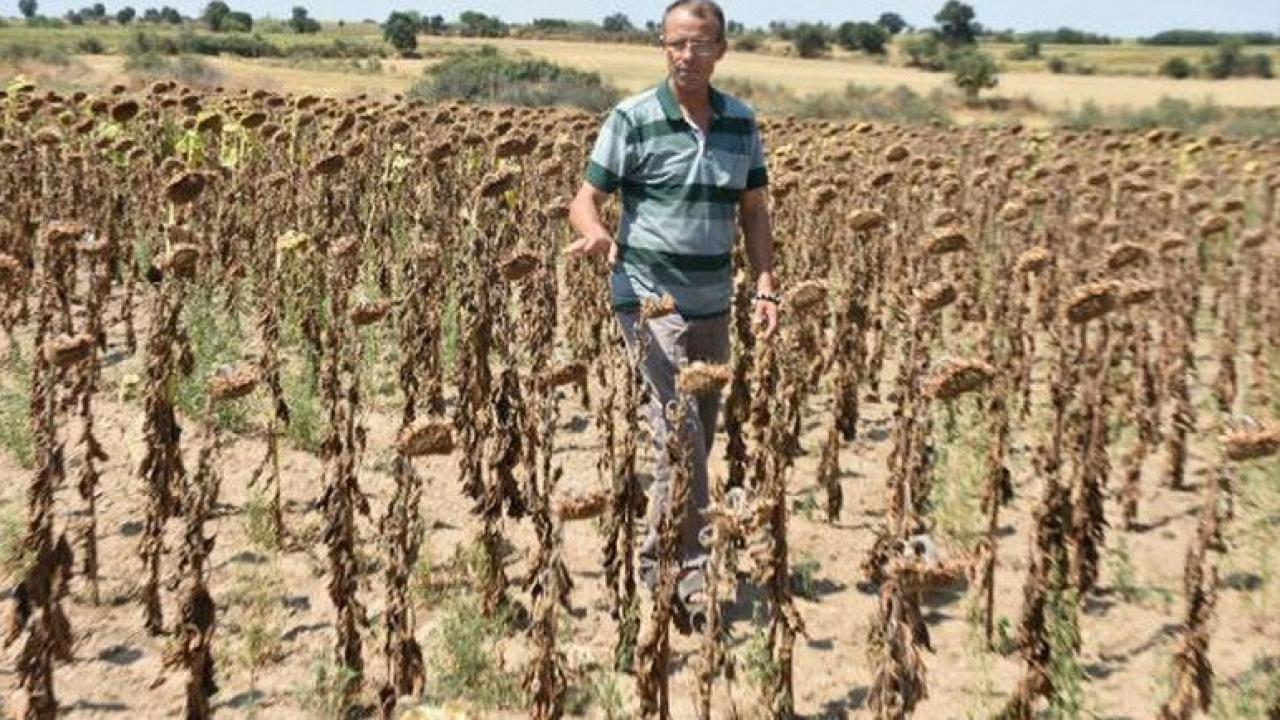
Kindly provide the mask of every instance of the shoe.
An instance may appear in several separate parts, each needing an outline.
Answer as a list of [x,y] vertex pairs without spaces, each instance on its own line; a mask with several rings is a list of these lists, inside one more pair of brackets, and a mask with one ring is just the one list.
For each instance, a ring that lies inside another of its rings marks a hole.
[[682,634],[701,633],[707,625],[705,575],[701,567],[686,569],[677,584],[676,593],[673,604],[673,621],[678,631]]

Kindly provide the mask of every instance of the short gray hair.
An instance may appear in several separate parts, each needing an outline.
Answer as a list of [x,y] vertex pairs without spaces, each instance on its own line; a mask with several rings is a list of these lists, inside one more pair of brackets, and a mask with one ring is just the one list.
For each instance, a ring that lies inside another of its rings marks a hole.
[[693,15],[702,19],[714,18],[717,22],[719,30],[717,40],[722,41],[726,39],[726,22],[723,10],[714,0],[674,0],[666,9],[662,17],[663,28],[668,17],[675,9],[685,8]]

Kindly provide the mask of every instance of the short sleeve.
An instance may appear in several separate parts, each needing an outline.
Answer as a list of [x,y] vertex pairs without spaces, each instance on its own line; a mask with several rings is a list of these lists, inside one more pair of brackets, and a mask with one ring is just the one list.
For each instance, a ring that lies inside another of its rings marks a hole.
[[586,170],[586,181],[599,190],[606,193],[612,193],[617,190],[627,173],[628,166],[627,137],[631,123],[624,113],[616,109],[609,114],[599,133]]
[[763,145],[758,126],[753,122],[748,151],[751,161],[746,183],[746,189],[751,190],[768,186],[768,176]]

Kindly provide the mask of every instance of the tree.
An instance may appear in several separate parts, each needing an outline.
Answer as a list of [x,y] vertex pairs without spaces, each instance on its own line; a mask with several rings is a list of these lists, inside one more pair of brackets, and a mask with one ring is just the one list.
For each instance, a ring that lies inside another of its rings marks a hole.
[[618,12],[605,17],[602,22],[602,27],[605,32],[614,33],[623,33],[633,31],[634,27],[628,17],[623,13]]
[[417,44],[416,35],[418,27],[418,20],[409,13],[397,11],[391,13],[383,25],[383,38],[403,55],[407,55],[416,50]]
[[232,12],[228,5],[220,0],[213,0],[206,5],[201,15],[201,20],[211,31],[218,32],[222,30],[223,23]]
[[819,25],[804,23],[797,26],[790,31],[792,44],[797,54],[803,58],[815,58],[824,55],[829,49],[828,35],[825,28]]
[[866,22],[845,22],[838,27],[836,33],[836,40],[844,49],[852,51],[860,51],[870,54],[883,54],[890,35],[888,30],[877,24]]
[[976,43],[978,28],[974,21],[975,15],[974,9],[969,5],[957,0],[949,0],[934,17],[939,26],[939,35],[942,41],[949,46],[972,45]]
[[106,6],[102,3],[96,3],[89,8],[90,16],[93,19],[102,22],[106,20]]
[[67,23],[76,26],[83,25],[84,21],[84,18],[80,11],[70,10],[63,16]]
[[161,8],[159,15],[162,22],[175,25],[179,25],[183,22],[183,18],[180,12],[174,8],[166,5]]
[[996,63],[988,54],[970,49],[954,52],[950,59],[949,66],[953,76],[953,82],[964,91],[967,100],[971,102],[976,100],[981,90],[997,87],[998,75]]
[[125,6],[116,13],[116,20],[118,24],[123,26],[131,24],[136,17],[136,11],[130,6]]
[[446,24],[443,16],[437,14],[423,19],[420,29],[430,35],[440,35],[444,34],[446,28]]
[[506,34],[501,21],[497,16],[491,16],[477,11],[465,11],[458,16],[462,27],[462,35],[466,37],[500,37]]
[[232,11],[223,19],[221,29],[224,32],[248,32],[252,30],[253,22],[253,18],[248,12],[238,11]]
[[883,12],[875,23],[884,29],[891,35],[896,36],[908,27],[906,21],[898,14],[894,12]]
[[288,22],[289,27],[296,33],[301,34],[307,34],[318,33],[321,28],[319,22],[309,16],[309,12],[305,7],[299,6],[293,6],[291,17]]

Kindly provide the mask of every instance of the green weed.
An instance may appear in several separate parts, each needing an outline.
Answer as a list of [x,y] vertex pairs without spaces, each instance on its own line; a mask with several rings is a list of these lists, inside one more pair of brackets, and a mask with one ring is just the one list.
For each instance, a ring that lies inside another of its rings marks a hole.
[[516,676],[504,669],[498,645],[505,635],[509,618],[507,613],[500,611],[491,618],[485,618],[476,596],[468,595],[454,600],[441,611],[439,624],[432,633],[427,674],[429,686],[426,694],[433,703],[462,699],[484,711],[505,706],[519,696]]

